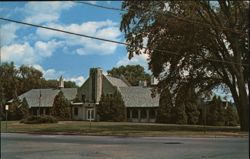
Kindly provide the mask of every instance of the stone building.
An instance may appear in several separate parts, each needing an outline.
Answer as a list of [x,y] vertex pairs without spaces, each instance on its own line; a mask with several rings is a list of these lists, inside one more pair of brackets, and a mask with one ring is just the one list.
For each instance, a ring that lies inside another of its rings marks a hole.
[[59,81],[59,85],[57,89],[33,89],[19,96],[21,100],[25,97],[27,101],[30,108],[30,112],[34,115],[45,114],[50,115],[50,109],[52,108],[55,97],[61,90],[65,96],[71,103],[72,120],[97,120],[96,107],[98,105],[101,98],[102,94],[112,96],[116,91],[120,92],[126,108],[127,116],[127,120],[133,122],[155,122],[157,114],[157,109],[159,105],[159,96],[152,98],[150,89],[147,85],[147,81],[140,81],[138,86],[131,86],[127,80],[122,76],[118,78],[103,74],[101,68],[91,68],[89,72],[89,76],[87,80],[83,83],[81,87],[77,88],[64,88],[63,78],[61,76]]
[[127,110],[127,120],[134,122],[155,122],[157,114],[157,109],[159,105],[159,96],[152,98],[150,89],[147,85],[146,81],[140,81],[138,86],[131,86],[127,80],[123,77],[118,78],[107,75],[103,75],[101,68],[91,68],[89,74],[89,78],[85,82],[78,90],[77,94],[78,100],[77,102],[71,102],[73,112],[72,116],[74,120],[96,120],[97,118],[96,111],[96,107],[99,103],[102,93],[105,95],[113,95],[116,90],[120,92],[124,101],[125,106]]

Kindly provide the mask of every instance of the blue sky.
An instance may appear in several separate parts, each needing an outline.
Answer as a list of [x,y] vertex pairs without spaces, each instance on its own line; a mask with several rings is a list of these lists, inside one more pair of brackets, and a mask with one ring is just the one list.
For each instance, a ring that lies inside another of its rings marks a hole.
[[[2,61],[7,62],[14,61],[17,67],[23,64],[32,66],[42,71],[46,79],[58,79],[62,74],[66,80],[74,81],[80,86],[88,76],[89,68],[94,67],[101,67],[105,73],[108,70],[121,65],[134,64],[140,64],[147,70],[147,55],[135,56],[132,60],[128,60],[125,46],[115,44],[91,39],[84,38],[80,37],[27,26],[19,24],[11,23],[0,20],[1,28],[1,43]],[[124,41],[124,34],[119,29],[121,15],[120,11],[108,10],[68,1],[58,2],[0,2],[0,16],[26,22],[52,27],[77,33],[119,41]],[[118,1],[89,1],[88,3],[120,8],[122,2]]]

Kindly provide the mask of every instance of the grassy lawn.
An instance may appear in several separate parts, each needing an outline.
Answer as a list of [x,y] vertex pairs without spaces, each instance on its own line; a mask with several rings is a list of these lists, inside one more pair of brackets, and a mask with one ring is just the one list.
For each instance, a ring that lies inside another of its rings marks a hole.
[[[238,127],[224,127],[206,126],[206,132],[204,132],[204,127],[201,125],[177,125],[173,124],[139,123],[117,122],[91,122],[91,127],[89,122],[85,121],[62,121],[58,123],[54,124],[22,124],[17,121],[8,121],[7,126],[7,131],[13,133],[17,132],[22,133],[32,133],[55,134],[66,134],[89,135],[97,135],[132,136],[186,136],[186,137],[190,136],[194,137],[211,136],[215,137],[218,136],[245,136],[249,133],[244,133],[240,132]],[[6,122],[2,120],[1,125],[1,132],[6,132]]]

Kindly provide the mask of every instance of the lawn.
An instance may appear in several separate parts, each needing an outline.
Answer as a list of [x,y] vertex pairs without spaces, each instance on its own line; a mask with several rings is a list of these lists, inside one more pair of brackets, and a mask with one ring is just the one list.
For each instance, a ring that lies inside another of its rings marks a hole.
[[[167,124],[145,123],[140,123],[118,122],[93,122],[81,121],[62,121],[58,123],[54,124],[23,124],[18,121],[8,121],[7,126],[7,132],[12,133],[24,133],[59,134],[66,134],[89,135],[98,135],[127,136],[187,136],[195,136],[199,137],[206,136],[244,136],[248,134],[239,132],[239,127],[225,127],[205,126],[205,130],[203,125],[183,125]],[[1,125],[1,132],[6,132],[6,122],[2,120]]]

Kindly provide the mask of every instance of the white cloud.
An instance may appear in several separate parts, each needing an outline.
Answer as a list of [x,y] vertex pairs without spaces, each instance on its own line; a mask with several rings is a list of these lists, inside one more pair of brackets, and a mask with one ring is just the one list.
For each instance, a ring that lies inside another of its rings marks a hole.
[[7,45],[13,42],[14,42],[17,37],[16,32],[19,28],[21,28],[20,26],[15,24],[16,23],[8,23],[1,26],[1,41],[2,45]]
[[[43,77],[46,79],[59,79],[59,78],[62,74],[64,77],[65,73],[64,71],[58,71],[52,68],[46,70],[41,66],[37,64],[33,64],[35,65],[30,65],[32,66],[38,70],[39,70],[43,73]],[[76,85],[80,86],[85,82],[85,78],[83,76],[80,76],[76,77],[71,77],[63,79],[66,81],[71,81],[76,83]]]
[[75,82],[76,84],[76,85],[80,86],[85,82],[85,78],[83,76],[80,76],[76,77],[67,78],[64,80]]
[[134,55],[134,57],[131,57],[133,58],[129,60],[128,57],[124,57],[120,60],[117,62],[117,66],[126,65],[138,65],[138,64],[144,67],[145,70],[148,70],[148,63],[147,59],[149,58],[148,55],[149,54],[142,54],[138,55]]
[[16,44],[6,45],[2,47],[2,59],[4,62],[8,62],[13,61],[17,65],[27,64],[27,65],[31,64],[35,64],[41,61],[43,58],[51,56],[55,50],[63,44],[63,42],[58,42],[54,40],[50,40],[52,41],[45,42],[41,41],[37,41],[34,45],[34,47],[32,47],[29,43],[25,42],[24,44]]
[[50,57],[55,51],[58,47],[62,46],[63,42],[61,41],[57,42],[59,41],[52,40],[51,41],[45,42],[41,41],[37,41],[35,44],[35,49],[38,54],[43,57]]
[[66,2],[54,1],[52,2],[29,2],[25,5],[24,10],[27,16],[25,19],[26,22],[29,22],[37,24],[52,22],[54,22],[58,20],[62,11],[65,10],[69,9],[75,5],[75,3],[71,2]]
[[[113,43],[100,41],[92,39],[79,37],[79,36],[70,35],[58,32],[42,29],[38,28],[40,29],[37,29],[36,34],[41,38],[45,40],[47,40],[53,38],[59,38],[64,40],[67,45],[71,46],[75,46],[79,47],[74,52],[80,55],[95,54],[105,55],[106,54],[110,54],[114,53],[118,45]],[[87,22],[80,24],[76,24],[64,25],[56,24],[52,23],[47,26],[51,27],[76,33],[88,35],[92,36],[97,37],[119,41],[120,41],[120,37],[121,33],[118,28],[116,23],[115,23],[110,20],[105,20],[107,21],[101,21],[97,22],[93,21]]]
[[52,68],[45,70],[42,66],[37,64],[34,64],[29,66],[32,66],[43,73],[43,77],[46,79],[59,79],[60,76],[65,74],[65,72],[63,71],[58,71]]
[[2,47],[2,60],[5,61],[14,61],[16,65],[26,64],[30,64],[35,63],[39,60],[35,53],[33,48],[27,42],[23,44],[16,44],[5,46]]

